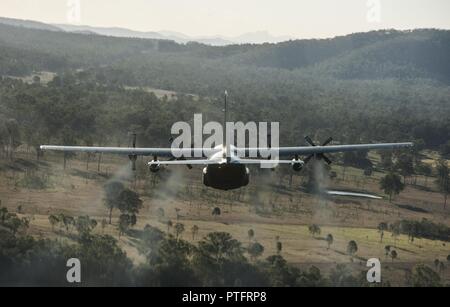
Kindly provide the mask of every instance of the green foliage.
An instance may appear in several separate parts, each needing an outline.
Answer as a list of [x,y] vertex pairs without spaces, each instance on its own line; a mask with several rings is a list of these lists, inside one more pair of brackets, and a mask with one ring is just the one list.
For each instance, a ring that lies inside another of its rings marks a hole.
[[[226,233],[210,233],[195,246],[181,239],[177,239],[172,236],[166,236],[157,228],[146,225],[142,232],[136,232],[139,251],[146,256],[147,262],[137,267],[133,266],[131,262],[117,244],[117,240],[108,235],[94,235],[88,232],[80,233],[79,239],[75,244],[57,240],[37,240],[29,236],[18,236],[0,227],[0,285],[12,286],[17,285],[62,286],[67,285],[66,276],[67,271],[66,262],[68,258],[79,258],[82,264],[82,286],[252,286],[328,286],[337,283],[354,286],[362,285],[354,282],[348,284],[347,280],[358,280],[350,273],[346,272],[342,278],[342,269],[333,270],[330,279],[322,275],[318,268],[312,267],[304,271],[290,265],[279,255],[270,256],[264,261],[249,263],[243,254],[244,250],[239,242]],[[247,251],[255,261],[264,251],[263,246],[256,242],[250,245]],[[86,217],[76,218],[76,224],[91,225],[93,221]]]
[[243,250],[240,242],[232,238],[232,237],[229,233],[221,232],[213,232],[208,234],[205,238],[198,243],[199,247],[197,255],[198,260],[203,261],[209,263],[221,264],[227,261],[239,260],[243,260]]
[[175,234],[177,239],[181,236],[185,229],[184,224],[178,223],[176,223],[174,227],[175,231]]
[[193,225],[191,229],[192,237],[192,238],[194,241],[197,234],[198,234],[199,228],[197,225]]
[[[142,133],[139,140],[142,146],[167,145],[171,123],[181,120],[190,120],[196,111],[201,110],[212,119],[220,119],[220,103],[217,97],[226,86],[233,94],[234,105],[230,113],[235,120],[272,121],[282,122],[280,144],[298,145],[297,131],[311,131],[327,138],[332,131],[339,131],[340,142],[422,140],[425,149],[447,144],[450,127],[446,116],[449,112],[449,67],[438,63],[447,63],[449,31],[421,30],[410,32],[378,31],[325,40],[294,41],[273,45],[253,45],[214,47],[197,44],[179,45],[173,42],[96,36],[59,32],[43,31],[0,25],[0,75],[21,75],[44,70],[58,72],[58,76],[48,84],[26,84],[19,80],[5,78],[0,81],[0,89],[3,113],[16,122],[20,138],[15,143],[26,142],[34,147],[47,141],[67,145],[84,144],[90,139],[95,144],[111,144],[123,142],[130,127],[139,127]],[[177,97],[157,99],[155,95],[144,91],[148,87],[178,91]],[[348,58],[368,52],[373,48],[380,51],[368,58],[357,56],[357,60],[348,62]],[[424,48],[430,53],[439,53],[439,58],[402,48],[402,43],[418,51]],[[366,157],[351,157],[350,162],[362,166],[369,162]],[[0,127],[0,142],[9,142],[2,132],[7,130]],[[404,57],[398,57],[405,49],[410,57],[406,65]],[[385,57],[395,60],[395,65],[385,63]],[[274,113],[274,105],[284,107]],[[196,93],[198,97],[180,93]],[[380,47],[386,44],[392,47],[387,49]],[[128,85],[137,90],[125,90]],[[367,67],[378,67],[374,71]]]
[[313,224],[309,226],[308,229],[311,235],[313,235],[315,237],[316,235],[320,235],[321,234],[321,230],[320,226],[316,224]]
[[356,253],[358,251],[358,247],[356,242],[353,240],[352,240],[348,242],[347,249],[347,254],[353,257]]
[[118,225],[119,235],[120,236],[128,232],[129,229],[132,224],[132,220],[130,215],[126,214],[121,214],[119,217],[119,221]]
[[278,256],[281,252],[282,250],[282,242],[278,241],[276,243],[276,250]]
[[110,181],[105,184],[104,188],[105,194],[104,202],[105,206],[109,209],[110,214],[109,215],[109,224],[111,224],[112,213],[113,209],[118,207],[119,205],[119,197],[121,193],[124,189],[124,185],[121,182],[117,181]]
[[391,250],[390,255],[392,259],[393,262],[398,256],[398,254],[396,250]]
[[394,166],[395,170],[396,168],[402,176],[406,177],[410,176],[414,174],[414,169],[413,158],[411,155],[403,154],[398,159]]
[[221,211],[219,207],[215,207],[212,212],[212,215],[215,216],[219,216],[221,213]]
[[437,178],[436,182],[440,190],[444,196],[444,210],[446,207],[448,195],[450,192],[450,170],[446,162],[442,160],[438,162],[437,171]]
[[49,215],[48,219],[51,225],[52,229],[53,231],[54,229],[54,227],[60,222],[59,218],[55,215],[51,214],[53,215]]
[[326,237],[327,246],[328,250],[333,243],[334,241],[334,238],[332,234],[328,234]]
[[392,229],[394,229],[398,232],[409,236],[410,239],[417,238],[424,238],[434,240],[450,241],[450,227],[443,224],[437,224],[425,218],[419,221],[409,220],[404,220],[398,221],[392,224]]
[[255,233],[253,229],[249,229],[247,233],[247,235],[249,239],[250,242],[254,237],[255,235]]
[[441,285],[441,279],[439,275],[429,267],[425,265],[421,264],[422,265],[417,265],[413,270],[413,272],[411,278],[411,282],[412,286],[417,287],[440,287]]
[[380,183],[380,187],[385,193],[385,194],[389,195],[389,201],[391,201],[394,194],[398,194],[404,189],[404,185],[401,181],[401,179],[397,174],[393,173],[388,173],[385,177],[381,178]]
[[264,251],[264,247],[259,243],[257,242],[253,242],[255,243],[250,243],[248,249],[247,247],[247,251],[253,260],[257,259],[258,257],[262,255]]
[[90,235],[86,236],[75,245],[59,242],[55,240],[37,240],[30,236],[17,236],[13,233],[5,231],[0,226],[0,272],[0,285],[9,286],[60,286],[67,285],[66,275],[67,271],[66,263],[69,258],[75,257],[81,260],[82,266],[83,286],[109,286],[130,285],[132,281],[130,277],[132,264],[125,254],[117,245],[117,241],[109,236],[96,236]]
[[97,226],[97,221],[94,219],[92,219],[88,216],[80,216],[76,218],[75,223],[75,228],[78,232],[80,236],[81,237],[89,235],[93,229]]
[[356,287],[361,285],[361,282],[354,275],[352,271],[349,267],[344,264],[338,264],[336,267],[331,270],[330,275],[329,277],[331,286],[336,287]]

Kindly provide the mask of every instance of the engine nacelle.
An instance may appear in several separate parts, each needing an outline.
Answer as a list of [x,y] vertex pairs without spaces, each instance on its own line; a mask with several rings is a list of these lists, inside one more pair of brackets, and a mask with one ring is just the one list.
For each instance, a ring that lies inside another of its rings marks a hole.
[[153,163],[149,165],[149,170],[153,173],[155,173],[159,171],[160,170],[160,166],[159,161],[152,160],[151,163]]
[[297,159],[293,159],[292,162],[292,166],[293,170],[297,172],[301,171],[305,163],[302,161]]

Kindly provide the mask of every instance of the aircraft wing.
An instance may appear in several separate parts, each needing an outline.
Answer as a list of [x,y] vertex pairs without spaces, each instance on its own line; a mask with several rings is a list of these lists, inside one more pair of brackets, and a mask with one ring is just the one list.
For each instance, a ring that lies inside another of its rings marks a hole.
[[413,143],[407,142],[409,143],[391,143],[369,144],[345,145],[314,146],[294,147],[283,147],[279,148],[280,156],[291,155],[303,155],[323,153],[333,153],[355,151],[379,150],[388,149],[395,149],[411,147],[413,146]]
[[78,152],[95,153],[105,153],[109,154],[130,155],[152,156],[163,157],[174,157],[174,153],[178,156],[201,156],[204,154],[212,154],[218,151],[217,149],[188,148],[184,149],[160,148],[145,148],[123,147],[101,147],[79,146],[65,146],[45,145],[41,145],[40,149],[44,151]]
[[242,148],[237,148],[237,152],[240,157],[244,152],[247,157],[249,152],[260,152],[263,150],[269,151],[270,150],[278,150],[280,156],[286,156],[305,155],[318,154],[333,153],[353,151],[379,150],[388,149],[394,149],[412,147],[414,143],[409,142],[405,143],[391,143],[369,144],[343,145],[315,146],[286,147],[272,148],[257,148],[259,149],[251,148],[244,149]]

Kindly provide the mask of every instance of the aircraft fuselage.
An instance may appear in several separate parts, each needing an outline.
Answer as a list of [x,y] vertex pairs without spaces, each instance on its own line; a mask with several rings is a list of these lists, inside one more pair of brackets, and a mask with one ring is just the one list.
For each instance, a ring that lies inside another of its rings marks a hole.
[[225,190],[230,190],[239,188],[248,185],[249,181],[249,171],[247,167],[242,164],[238,164],[225,163],[219,164],[209,165],[203,169],[203,182],[205,186],[211,187],[216,189]]
[[207,165],[203,170],[203,181],[204,185],[213,188],[223,190],[229,190],[236,189],[248,185],[249,181],[249,169],[243,164],[237,162],[236,156],[234,150],[234,146],[230,145],[230,149],[227,154],[227,147],[219,144],[216,148],[221,150],[210,157],[211,160],[220,161],[219,163]]

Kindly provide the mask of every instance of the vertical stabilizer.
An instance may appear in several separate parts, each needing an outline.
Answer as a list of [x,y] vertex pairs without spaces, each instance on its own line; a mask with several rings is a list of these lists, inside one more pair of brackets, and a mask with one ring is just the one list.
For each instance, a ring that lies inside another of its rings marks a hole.
[[228,163],[230,161],[231,155],[231,150],[230,145],[228,141],[228,133],[227,129],[228,115],[228,94],[227,90],[225,90],[224,95],[224,123],[223,121],[224,136],[223,145],[225,149],[225,157]]

